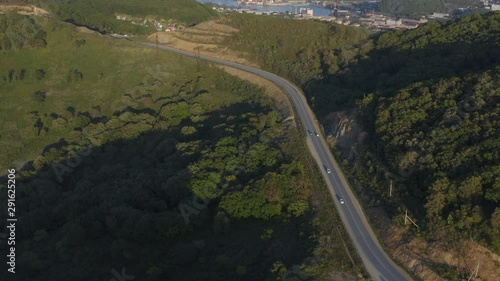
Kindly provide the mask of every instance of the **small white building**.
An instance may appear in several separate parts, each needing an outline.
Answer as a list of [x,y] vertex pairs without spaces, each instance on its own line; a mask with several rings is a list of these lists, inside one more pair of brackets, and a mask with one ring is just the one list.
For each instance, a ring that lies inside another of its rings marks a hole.
[[386,21],[386,25],[393,26],[398,26],[402,25],[402,23],[401,19],[387,19]]
[[429,18],[440,19],[445,19],[449,17],[449,14],[443,13],[434,13],[430,15],[429,14]]
[[314,10],[310,8],[300,8],[299,11],[300,14],[303,14],[311,17],[314,16]]

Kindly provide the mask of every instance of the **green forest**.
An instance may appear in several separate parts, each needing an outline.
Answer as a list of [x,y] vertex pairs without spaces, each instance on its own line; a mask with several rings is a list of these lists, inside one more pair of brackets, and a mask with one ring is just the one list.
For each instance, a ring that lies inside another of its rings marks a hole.
[[[332,112],[343,110],[355,112],[369,136],[362,145],[354,147],[358,159],[348,161],[344,168],[375,197],[374,202],[385,207],[397,224],[402,223],[401,210],[407,208],[422,227],[421,234],[431,240],[444,238],[452,234],[459,238],[471,238],[500,253],[500,205],[499,112],[500,12],[480,15],[476,14],[444,23],[430,22],[414,30],[371,34],[364,30],[318,22],[308,22],[303,29],[291,20],[233,15],[225,20],[229,24],[240,29],[240,33],[227,41],[233,49],[249,52],[248,58],[259,63],[265,68],[286,77],[303,88],[310,104],[320,120]],[[389,198],[387,188],[391,180],[396,183],[397,195]],[[331,133],[334,124],[323,123],[327,135]]]
[[30,0],[32,3],[49,11],[66,21],[79,25],[104,33],[137,34],[150,34],[156,30],[151,26],[147,27],[116,19],[115,14],[120,13],[140,17],[152,16],[168,20],[172,19],[189,26],[191,26],[216,16],[216,12],[209,8],[193,0],[144,0],[140,1],[130,0],[112,0],[108,1],[92,0]]
[[224,19],[225,23],[241,30],[232,37],[228,37],[224,43],[233,49],[247,53],[250,60],[257,62],[265,69],[287,78],[300,86],[304,86],[308,81],[319,79],[328,74],[335,74],[351,63],[357,62],[356,54],[364,52],[370,45],[361,44],[371,34],[368,30],[341,25],[337,25],[316,21],[301,21],[276,17],[258,17],[246,14],[230,14]]
[[[500,128],[498,100],[500,102],[500,66],[489,71],[441,80],[436,83],[417,83],[399,91],[394,97],[379,99],[375,109],[375,140],[380,148],[379,154],[383,156],[383,163],[388,164],[389,171],[393,172],[398,183],[398,199],[384,199],[409,207],[421,220],[425,220],[429,237],[442,239],[455,232],[463,237],[470,237],[494,248],[498,253],[500,249],[500,172],[499,161],[500,141],[498,133]],[[371,173],[366,176],[368,178],[384,171],[377,162],[371,161],[375,164]],[[376,190],[382,194],[384,190]]]
[[[16,235],[17,267],[16,280],[110,280],[123,271],[139,280],[283,280],[298,274],[321,279],[333,270],[364,275],[360,261],[333,209],[332,198],[316,193],[313,206],[311,199],[322,183],[312,176],[318,172],[303,152],[306,148],[296,129],[282,122],[283,118],[260,87],[225,73],[208,63],[140,46],[131,42],[80,32],[72,25],[52,19],[1,15],[0,20],[14,27],[33,20],[33,34],[44,34],[44,44],[2,53],[0,68],[0,166],[3,171],[16,167]],[[7,192],[0,192],[0,203],[6,206]],[[0,189],[5,191],[6,177],[2,177]]]
[[[432,23],[412,31],[387,33],[378,37],[375,42],[376,50],[367,65],[379,66],[368,72],[361,69],[354,76],[359,78],[360,92],[370,93],[358,103],[357,109],[366,127],[372,134],[371,144],[358,161],[369,165],[357,165],[353,171],[363,183],[372,188],[392,210],[409,209],[425,228],[424,233],[427,238],[439,240],[453,235],[460,239],[471,238],[500,253],[500,229],[499,225],[500,203],[500,164],[499,113],[500,87],[499,83],[500,31],[500,13],[490,13],[482,16],[474,15],[448,23]],[[388,198],[387,189],[389,178],[396,180],[399,192],[396,198]]]

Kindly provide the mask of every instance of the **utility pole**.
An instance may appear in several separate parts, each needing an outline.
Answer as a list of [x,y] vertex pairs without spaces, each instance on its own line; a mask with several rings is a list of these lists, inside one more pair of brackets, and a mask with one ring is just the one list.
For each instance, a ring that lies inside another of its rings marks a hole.
[[158,30],[155,34],[155,54],[157,61],[159,58],[159,45]]
[[405,215],[405,226],[407,221],[408,220],[414,224],[417,228],[419,228],[417,224],[407,215],[407,210],[406,208]]
[[390,191],[389,189],[390,194],[389,194],[391,198],[392,196],[392,189],[393,185],[393,181],[391,178],[390,183]]
[[197,52],[195,56],[197,60],[197,72],[200,72],[202,68],[202,60],[200,58],[200,50],[198,47],[196,50]]
[[155,47],[158,51],[159,41],[158,36],[158,32],[156,32],[155,35]]
[[475,270],[474,270],[468,280],[469,281],[471,280],[474,275],[476,276],[474,277],[477,277],[479,268],[479,261]]

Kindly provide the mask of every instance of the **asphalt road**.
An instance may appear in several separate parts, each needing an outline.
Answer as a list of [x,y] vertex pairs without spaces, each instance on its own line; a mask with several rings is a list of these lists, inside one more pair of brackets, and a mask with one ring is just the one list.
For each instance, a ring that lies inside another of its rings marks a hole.
[[[158,46],[160,49],[225,65],[244,70],[258,75],[273,82],[284,90],[289,96],[293,103],[302,123],[306,129],[313,132],[312,136],[308,136],[308,145],[312,154],[316,159],[321,169],[326,182],[337,208],[344,225],[352,239],[357,250],[367,270],[373,280],[390,281],[395,281],[412,280],[402,269],[395,265],[383,250],[378,242],[376,237],[371,229],[359,204],[352,192],[347,182],[338,165],[332,156],[328,147],[321,134],[315,118],[300,90],[291,83],[284,79],[271,73],[255,68],[232,62],[222,60],[164,46]],[[156,44],[144,43],[140,43],[150,47],[156,47]],[[340,204],[340,198],[344,200],[345,204]],[[318,132],[319,137],[315,137],[314,132]],[[327,173],[326,168],[330,169],[332,173]]]

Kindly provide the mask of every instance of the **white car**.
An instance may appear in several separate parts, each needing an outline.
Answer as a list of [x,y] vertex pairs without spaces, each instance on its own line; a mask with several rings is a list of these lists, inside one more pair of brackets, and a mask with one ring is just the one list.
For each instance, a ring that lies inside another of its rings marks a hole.
[[331,171],[327,165],[323,165],[324,170],[329,174],[331,173]]
[[314,132],[315,136],[318,137],[319,137],[319,134],[316,132]]
[[339,200],[340,204],[345,204],[344,200],[341,198]]

